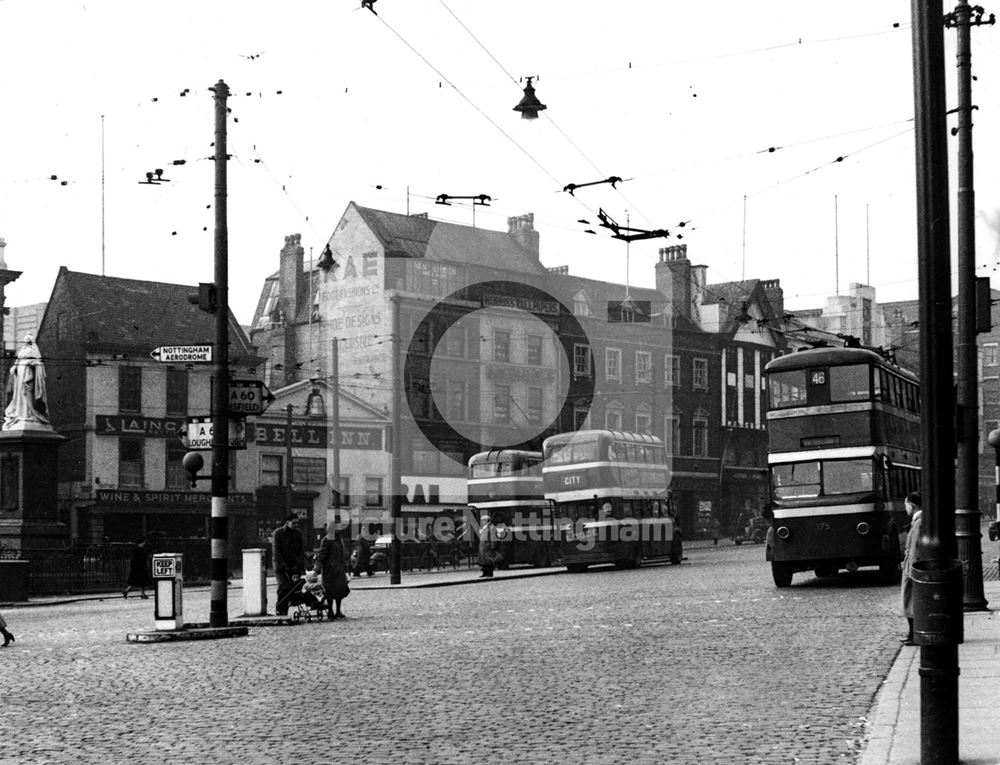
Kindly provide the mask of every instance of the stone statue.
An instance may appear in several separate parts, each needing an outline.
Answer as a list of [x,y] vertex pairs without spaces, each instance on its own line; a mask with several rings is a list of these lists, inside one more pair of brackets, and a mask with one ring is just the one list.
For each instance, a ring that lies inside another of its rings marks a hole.
[[9,402],[4,414],[3,430],[30,428],[51,429],[47,414],[46,377],[41,355],[31,335],[27,335],[10,371],[7,384],[7,391]]

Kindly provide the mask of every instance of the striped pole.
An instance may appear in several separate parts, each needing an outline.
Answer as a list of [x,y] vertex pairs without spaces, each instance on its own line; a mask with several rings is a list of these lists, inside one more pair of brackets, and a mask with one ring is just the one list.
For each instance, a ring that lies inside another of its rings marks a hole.
[[228,517],[227,509],[229,465],[228,363],[228,255],[227,200],[227,154],[226,131],[228,87],[221,78],[212,89],[215,100],[215,255],[214,271],[217,296],[216,315],[214,379],[212,394],[212,420],[213,424],[211,518],[210,531],[211,543],[210,628],[228,627],[227,589],[228,585]]

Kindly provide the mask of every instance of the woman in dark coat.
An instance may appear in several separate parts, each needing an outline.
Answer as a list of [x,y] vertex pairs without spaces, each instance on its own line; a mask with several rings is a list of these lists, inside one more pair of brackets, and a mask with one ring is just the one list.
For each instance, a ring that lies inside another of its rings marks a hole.
[[341,610],[341,602],[350,593],[347,576],[347,562],[343,545],[337,534],[337,525],[331,521],[327,526],[326,535],[322,541],[315,559],[314,571],[322,576],[322,581],[327,598],[336,605],[330,607],[328,617],[332,619],[345,617]]
[[150,584],[148,560],[146,549],[146,543],[145,539],[139,539],[131,555],[127,586],[123,592],[123,596],[127,599],[128,594],[133,588],[140,589],[142,598],[147,600],[148,596],[144,591]]

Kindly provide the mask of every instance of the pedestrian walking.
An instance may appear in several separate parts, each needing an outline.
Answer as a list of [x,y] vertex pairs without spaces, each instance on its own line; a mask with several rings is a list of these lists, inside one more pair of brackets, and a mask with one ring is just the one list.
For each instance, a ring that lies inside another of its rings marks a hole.
[[4,639],[2,647],[6,647],[10,643],[15,641],[15,637],[7,628],[7,623],[0,613],[0,635],[2,635]]
[[923,551],[920,539],[922,526],[922,507],[921,494],[914,492],[907,495],[904,505],[907,513],[911,520],[911,524],[906,539],[904,560],[902,566],[901,595],[903,612],[908,622],[908,635],[900,641],[905,645],[910,646],[915,645],[914,638],[912,585],[911,577],[913,562],[923,558]]
[[479,561],[482,571],[480,578],[488,578],[493,577],[495,567],[498,562],[499,554],[497,548],[497,539],[496,528],[488,514],[484,513],[481,518],[479,545]]
[[284,524],[276,529],[272,538],[272,556],[277,586],[277,595],[276,614],[287,615],[288,609],[288,596],[292,591],[295,579],[305,572],[304,541],[299,527],[299,516],[293,512],[287,516]]
[[324,590],[330,606],[328,614],[330,619],[341,618],[345,617],[341,609],[341,601],[348,596],[350,592],[347,576],[346,556],[343,544],[339,537],[336,522],[329,522],[326,528],[326,534],[321,543],[319,551],[315,558],[314,572],[322,576]]
[[151,586],[148,557],[145,539],[139,538],[136,542],[131,554],[126,587],[123,591],[123,597],[127,599],[129,592],[133,589],[140,589],[142,599],[148,599],[145,589]]
[[365,534],[361,533],[355,543],[352,558],[352,572],[354,577],[360,577],[362,572],[366,572],[370,578],[373,574],[373,569],[371,561],[371,546]]

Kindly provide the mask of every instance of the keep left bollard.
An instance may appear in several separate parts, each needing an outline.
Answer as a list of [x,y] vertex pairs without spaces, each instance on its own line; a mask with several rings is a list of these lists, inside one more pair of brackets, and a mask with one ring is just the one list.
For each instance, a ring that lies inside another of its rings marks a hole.
[[243,549],[243,584],[244,616],[263,616],[267,614],[266,569],[266,549]]
[[173,553],[161,553],[152,556],[152,570],[154,582],[155,603],[154,610],[154,623],[156,630],[180,630],[184,628],[183,605],[183,554]]

